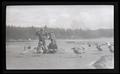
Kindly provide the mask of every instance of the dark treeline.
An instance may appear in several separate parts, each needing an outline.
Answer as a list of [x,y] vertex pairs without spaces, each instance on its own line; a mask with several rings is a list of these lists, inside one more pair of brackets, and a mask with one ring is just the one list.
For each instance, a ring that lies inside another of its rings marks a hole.
[[[47,31],[50,32],[54,32],[56,36],[57,39],[78,39],[83,38],[81,39],[85,38],[83,39],[94,38],[109,37],[113,37],[113,29],[105,29],[91,30],[86,30],[78,29],[74,30],[68,29],[67,30],[59,28],[47,28]],[[28,38],[33,39],[37,39],[36,32],[37,31],[41,28],[33,27],[26,27],[28,28],[22,27],[18,27],[10,26],[6,26],[6,38],[7,40],[12,39],[16,39],[14,40],[19,39],[30,39]]]

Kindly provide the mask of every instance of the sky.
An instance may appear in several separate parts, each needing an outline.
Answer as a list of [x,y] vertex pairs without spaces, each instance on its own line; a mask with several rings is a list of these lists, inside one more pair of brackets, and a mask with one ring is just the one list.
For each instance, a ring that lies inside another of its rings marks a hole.
[[114,6],[112,5],[33,5],[23,6],[16,5],[18,6],[7,6],[6,13],[6,24],[8,25],[24,27],[28,27],[33,26],[38,27],[42,27],[46,25],[48,27],[56,28],[73,29],[80,29],[78,28],[85,29],[90,29],[94,30],[99,29],[113,29],[114,27]]

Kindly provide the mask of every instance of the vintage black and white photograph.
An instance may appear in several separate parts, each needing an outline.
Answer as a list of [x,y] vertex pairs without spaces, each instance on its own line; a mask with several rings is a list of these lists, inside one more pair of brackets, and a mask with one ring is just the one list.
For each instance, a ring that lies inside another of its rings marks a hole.
[[11,5],[6,7],[6,69],[9,70],[13,69],[17,70],[36,69],[114,69],[114,6],[112,5]]

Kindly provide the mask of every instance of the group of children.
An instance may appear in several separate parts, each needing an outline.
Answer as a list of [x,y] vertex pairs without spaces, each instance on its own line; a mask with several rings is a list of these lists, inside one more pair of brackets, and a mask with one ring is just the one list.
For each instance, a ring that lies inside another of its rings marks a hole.
[[[57,48],[56,39],[55,34],[53,32],[47,33],[49,32],[46,32],[44,28],[41,28],[40,31],[37,31],[36,34],[38,36],[39,40],[37,48],[37,52],[40,53],[41,49],[43,52],[41,53],[55,53]],[[50,42],[48,46],[46,44],[46,39],[50,40]]]

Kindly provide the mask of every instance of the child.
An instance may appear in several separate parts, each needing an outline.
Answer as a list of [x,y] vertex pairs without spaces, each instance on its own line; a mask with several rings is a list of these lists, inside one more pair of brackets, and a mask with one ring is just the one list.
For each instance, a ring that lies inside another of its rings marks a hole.
[[49,38],[51,42],[48,46],[48,48],[50,51],[51,52],[56,52],[57,47],[55,35],[52,31],[52,33],[49,33]]

